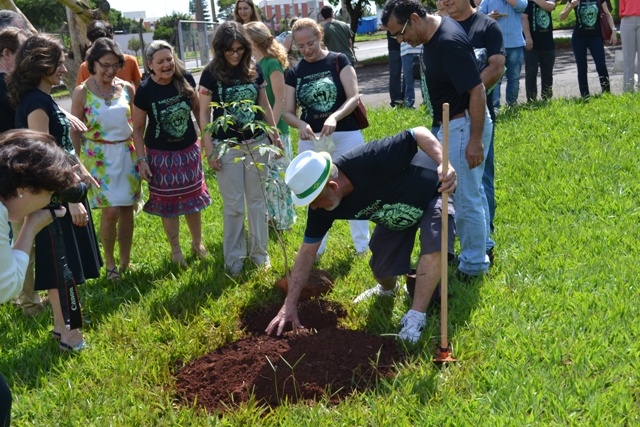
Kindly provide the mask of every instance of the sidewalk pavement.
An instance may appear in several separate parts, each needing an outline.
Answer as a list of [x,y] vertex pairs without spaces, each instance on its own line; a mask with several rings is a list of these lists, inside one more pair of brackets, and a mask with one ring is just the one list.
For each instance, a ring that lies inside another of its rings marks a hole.
[[[388,63],[363,66],[356,66],[359,89],[363,102],[367,107],[388,106],[390,102],[388,91],[388,84],[389,78]],[[554,98],[580,97],[579,93],[575,61],[571,49],[556,49],[556,59],[554,69],[554,82],[553,86]],[[622,94],[622,71],[613,71],[615,51],[621,48],[619,43],[614,47],[605,47],[607,66],[610,77],[612,94]],[[592,58],[588,54],[588,74],[590,93],[594,95],[601,92],[598,76]],[[524,78],[525,74],[523,65],[520,79],[519,96],[519,102],[526,102]],[[417,80],[415,85],[416,101],[416,106],[420,105],[422,101],[419,82]],[[502,88],[502,105],[504,102],[506,80],[503,79]],[[540,81],[538,76],[538,92],[540,92]]]

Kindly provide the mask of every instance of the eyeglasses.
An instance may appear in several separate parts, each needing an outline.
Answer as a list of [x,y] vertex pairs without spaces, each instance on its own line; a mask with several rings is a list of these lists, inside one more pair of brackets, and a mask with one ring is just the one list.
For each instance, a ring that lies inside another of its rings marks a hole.
[[305,44],[301,44],[297,45],[298,49],[298,50],[302,50],[305,48],[311,48],[316,44],[318,40],[316,39],[314,40],[309,41]]
[[237,54],[241,56],[244,54],[245,50],[245,48],[243,47],[241,47],[237,49],[229,49],[225,50],[225,54],[231,56],[235,54]]
[[114,64],[106,64],[99,61],[96,61],[104,71],[108,71],[109,69],[113,69],[114,71],[118,71],[122,66],[122,65],[118,63]]
[[408,24],[409,24],[410,20],[407,20],[404,25],[401,31],[400,32],[390,36],[395,39],[396,39],[401,36],[404,36],[405,31]]

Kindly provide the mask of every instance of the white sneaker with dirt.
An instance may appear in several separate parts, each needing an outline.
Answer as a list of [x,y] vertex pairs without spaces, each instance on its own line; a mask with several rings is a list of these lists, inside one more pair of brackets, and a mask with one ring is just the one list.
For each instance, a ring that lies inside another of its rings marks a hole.
[[423,330],[426,325],[426,314],[413,310],[409,310],[403,317],[400,323],[401,329],[399,333],[399,338],[405,341],[416,343],[419,339]]
[[399,289],[397,282],[395,286],[392,290],[386,290],[379,284],[365,291],[353,300],[356,304],[369,299],[372,297],[394,297]]

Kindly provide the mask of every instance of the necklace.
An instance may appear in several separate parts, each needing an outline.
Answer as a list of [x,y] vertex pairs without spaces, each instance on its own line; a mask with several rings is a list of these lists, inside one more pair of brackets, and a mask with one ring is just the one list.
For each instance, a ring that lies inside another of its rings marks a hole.
[[117,87],[116,85],[112,85],[112,87],[111,91],[108,96],[108,97],[103,94],[95,78],[93,79],[95,87],[98,92],[98,95],[104,99],[105,101],[105,105],[110,107],[112,103],[111,99],[113,96],[115,92]]

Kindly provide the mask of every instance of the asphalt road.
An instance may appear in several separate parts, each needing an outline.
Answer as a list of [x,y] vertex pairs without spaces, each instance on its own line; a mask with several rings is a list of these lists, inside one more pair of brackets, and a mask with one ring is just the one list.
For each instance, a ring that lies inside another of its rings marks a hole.
[[[389,105],[388,86],[389,77],[387,64],[375,64],[366,66],[356,65],[359,88],[363,101],[368,106]],[[556,61],[554,69],[554,97],[578,97],[579,95],[574,57],[570,49],[557,49],[556,54]],[[356,43],[356,56],[359,61],[376,57],[387,55],[387,40],[380,40]],[[622,93],[622,72],[613,69],[615,51],[620,49],[620,45],[613,47],[606,47],[607,63],[610,74],[612,93]],[[600,88],[598,78],[593,61],[589,57],[588,61],[589,67],[589,84],[592,94],[600,93]],[[526,101],[524,85],[524,65],[521,72],[519,97],[521,103]],[[560,30],[554,32],[554,37],[569,37],[572,31]],[[70,97],[57,102],[64,108],[70,110]],[[416,82],[416,105],[420,104],[422,100],[418,82]],[[502,94],[504,104],[505,83],[503,82]],[[195,80],[199,81],[200,73],[194,73]]]

